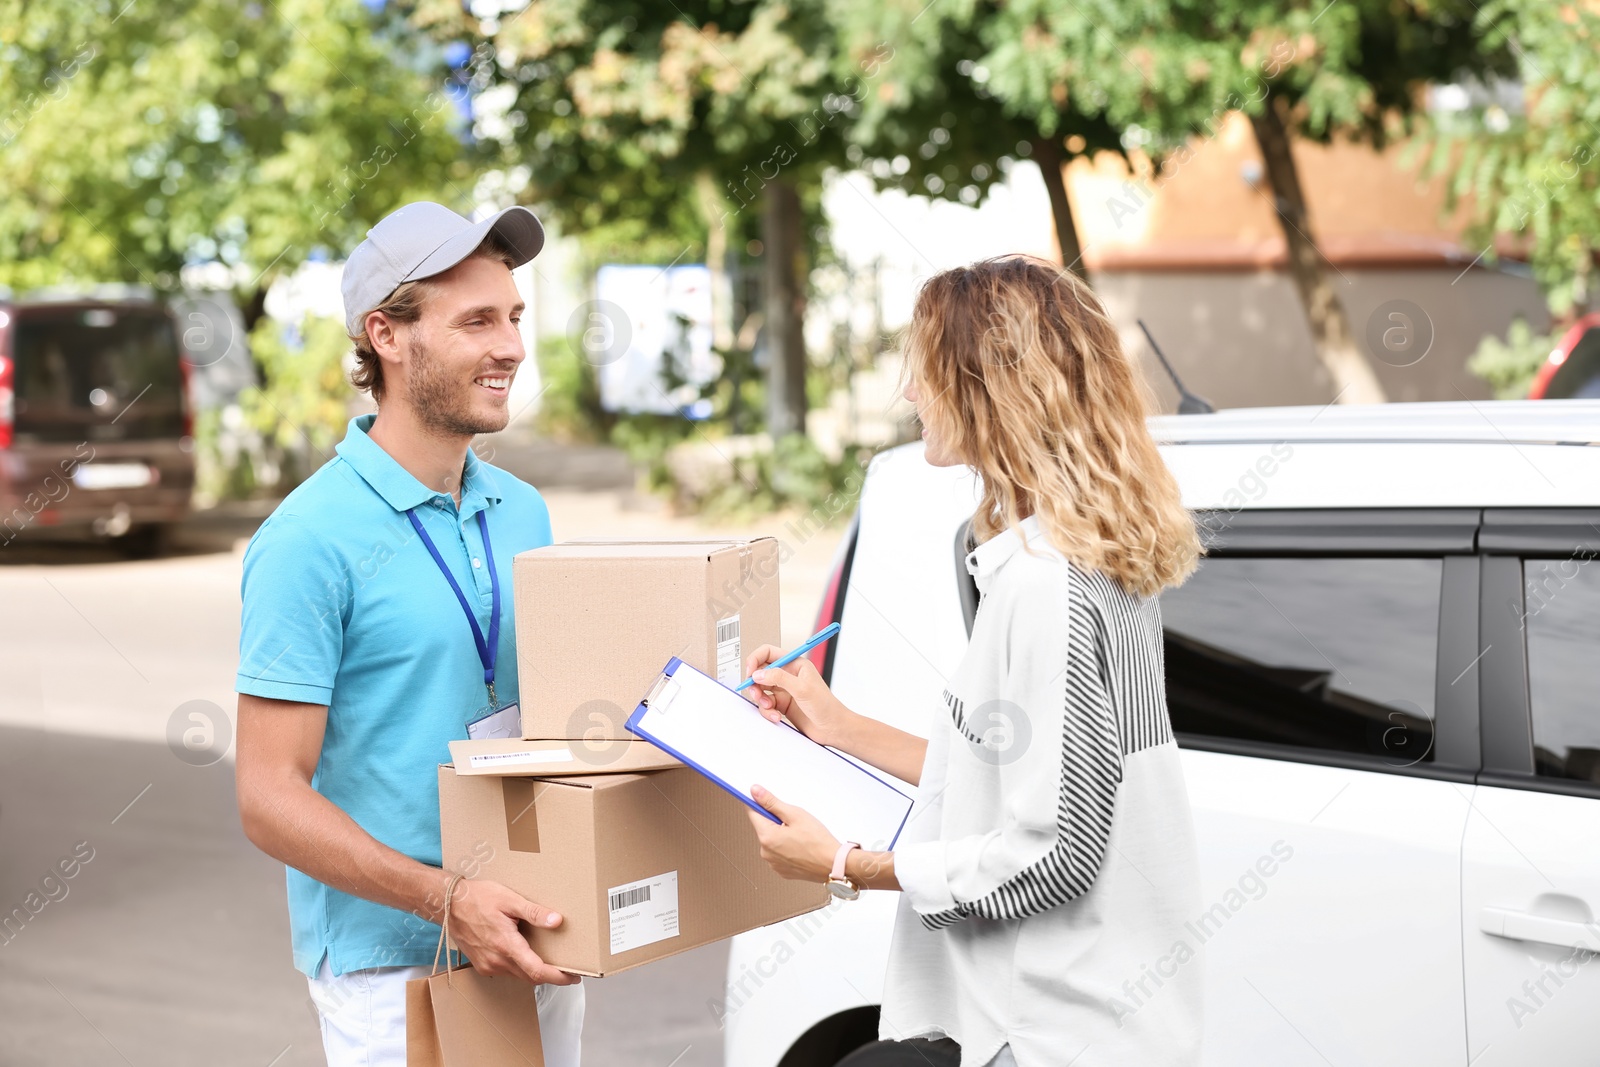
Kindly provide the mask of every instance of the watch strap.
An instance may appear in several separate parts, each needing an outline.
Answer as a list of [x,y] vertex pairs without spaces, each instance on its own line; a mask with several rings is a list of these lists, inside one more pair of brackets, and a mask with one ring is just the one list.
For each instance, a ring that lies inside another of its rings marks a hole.
[[833,880],[846,881],[845,868],[847,857],[850,851],[861,847],[857,842],[845,841],[840,846],[835,856],[830,877]]

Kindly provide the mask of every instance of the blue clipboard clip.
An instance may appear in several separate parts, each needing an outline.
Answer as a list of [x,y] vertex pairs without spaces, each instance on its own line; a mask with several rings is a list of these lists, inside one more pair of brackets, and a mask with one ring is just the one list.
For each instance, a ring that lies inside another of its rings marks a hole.
[[723,779],[713,774],[701,764],[669,745],[639,729],[641,717],[650,709],[653,700],[657,699],[670,683],[674,673],[682,664],[682,660],[675,656],[670,659],[625,724],[630,733],[649,742],[693,769],[758,813],[773,822],[781,825],[781,820]]
[[[625,724],[629,732],[671,755],[709,780],[749,808],[773,822],[781,825],[782,820],[762,807],[746,794],[673,745],[662,741],[641,722],[647,712],[665,713],[663,694],[670,696],[679,689],[672,679],[684,662],[678,657],[672,657],[652,684]],[[869,769],[849,760],[838,752],[824,749],[835,759],[845,762],[906,800],[906,810],[884,847],[892,850],[910,816],[912,802],[901,791]],[[803,736],[792,724],[783,721],[782,727]],[[690,667],[692,673],[702,673]]]

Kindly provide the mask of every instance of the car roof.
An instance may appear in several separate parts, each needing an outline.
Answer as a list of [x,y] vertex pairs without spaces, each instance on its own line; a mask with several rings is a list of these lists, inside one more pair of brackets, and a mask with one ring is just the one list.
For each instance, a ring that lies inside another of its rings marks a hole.
[[1162,444],[1209,444],[1225,442],[1377,442],[1381,441],[1470,442],[1545,444],[1600,444],[1600,400],[1516,400],[1309,406],[1233,409],[1209,414],[1157,416],[1148,421],[1152,433]]
[[1589,447],[1600,442],[1600,401],[1479,401],[1246,409],[1194,416],[1163,416],[1151,420],[1151,427],[1190,507],[1230,510],[1275,508],[1600,507],[1600,448]]
[[[1487,507],[1600,507],[1600,446],[1600,409],[1600,400],[1549,400],[1333,405],[1225,410],[1214,414],[1153,417],[1148,423],[1188,507],[1207,510]],[[921,441],[893,451],[921,457]]]

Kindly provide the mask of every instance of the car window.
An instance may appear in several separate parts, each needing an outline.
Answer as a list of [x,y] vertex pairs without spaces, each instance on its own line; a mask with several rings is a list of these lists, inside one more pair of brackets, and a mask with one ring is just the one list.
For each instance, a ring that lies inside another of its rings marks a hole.
[[19,311],[14,336],[16,433],[42,440],[80,440],[92,435],[89,427],[118,423],[119,436],[141,437],[176,436],[182,433],[181,378],[178,343],[169,317],[155,308],[29,308]]
[[1582,334],[1550,381],[1545,393],[1545,398],[1581,398],[1592,399],[1600,396],[1600,326],[1589,329]]
[[1525,592],[1522,616],[1527,638],[1529,686],[1536,775],[1600,783],[1600,687],[1596,687],[1600,664],[1600,563],[1581,555],[1560,559],[1524,561]]
[[1193,736],[1260,742],[1366,756],[1394,767],[1431,761],[1442,561],[1438,559],[1212,557],[1205,559],[1187,583],[1162,595],[1169,711],[1176,731]]

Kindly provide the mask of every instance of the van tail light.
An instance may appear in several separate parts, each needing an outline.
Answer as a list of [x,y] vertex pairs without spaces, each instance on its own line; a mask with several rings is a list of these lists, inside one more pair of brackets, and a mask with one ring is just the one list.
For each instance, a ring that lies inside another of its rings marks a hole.
[[191,388],[193,366],[186,352],[180,356],[182,421],[182,435],[192,441],[194,434],[194,405]]
[[[852,520],[841,541],[832,565],[828,582],[821,600],[814,627],[814,632],[841,620],[855,552],[859,519],[859,513]],[[831,680],[831,670],[842,633],[807,653],[808,657],[826,682]]]
[[5,332],[0,329],[0,449],[8,449],[12,446],[15,408],[14,385],[14,362],[5,343]]

